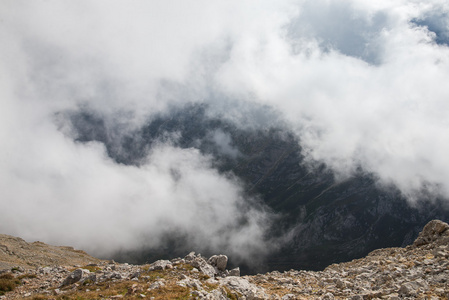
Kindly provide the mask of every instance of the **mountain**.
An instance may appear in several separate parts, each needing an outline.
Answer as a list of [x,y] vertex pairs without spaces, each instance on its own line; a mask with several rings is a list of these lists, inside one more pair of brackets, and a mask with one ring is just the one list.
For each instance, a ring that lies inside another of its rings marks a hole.
[[97,263],[102,260],[93,257],[81,250],[77,250],[72,247],[54,246],[43,243],[39,241],[29,243],[20,238],[11,236],[10,235],[0,234],[0,270],[15,268],[35,268],[40,266],[53,265],[63,265],[82,264]]
[[[144,265],[132,265],[98,260],[94,263],[73,266],[40,264],[33,268],[14,267],[0,270],[0,298],[5,299],[120,299],[204,299],[213,300],[236,299],[251,299],[255,300],[268,299],[284,300],[295,299],[318,299],[322,300],[345,299],[447,299],[449,295],[447,280],[449,273],[449,224],[435,219],[426,225],[412,245],[402,248],[386,248],[373,251],[368,256],[345,263],[333,264],[319,272],[300,270],[278,271],[248,276],[240,276],[238,269],[228,270],[226,255],[215,255],[207,258],[192,252],[184,257],[158,261]],[[18,238],[7,237],[26,248],[27,257],[41,256],[40,250]],[[40,242],[39,247],[45,250],[55,248]],[[66,259],[65,264],[79,263],[79,260]],[[60,247],[70,255],[73,249]],[[3,249],[4,240],[0,240],[0,245]],[[45,254],[51,256],[51,251]],[[15,260],[11,254],[10,259]]]
[[[134,165],[141,164],[153,145],[174,136],[171,141],[175,146],[183,148],[197,148],[203,153],[213,156],[215,167],[222,173],[232,173],[244,184],[247,195],[258,198],[260,203],[278,216],[267,235],[267,239],[276,244],[276,249],[261,263],[242,266],[244,272],[252,273],[261,271],[298,269],[321,270],[331,263],[346,261],[361,257],[377,248],[409,245],[416,238],[421,228],[432,219],[449,220],[449,211],[443,199],[422,198],[411,205],[395,186],[380,185],[375,175],[359,170],[349,178],[338,179],[324,163],[307,161],[302,153],[301,142],[294,134],[280,126],[240,127],[231,122],[209,113],[206,105],[192,105],[150,118],[143,126],[130,131],[121,131],[120,126],[111,126],[103,116],[92,111],[82,109],[65,113],[77,141],[82,143],[96,141],[103,143],[109,156],[119,163]],[[154,259],[179,255],[195,246],[176,242],[179,238],[169,239],[162,249],[143,249],[135,252],[117,253],[113,258],[140,263]]]

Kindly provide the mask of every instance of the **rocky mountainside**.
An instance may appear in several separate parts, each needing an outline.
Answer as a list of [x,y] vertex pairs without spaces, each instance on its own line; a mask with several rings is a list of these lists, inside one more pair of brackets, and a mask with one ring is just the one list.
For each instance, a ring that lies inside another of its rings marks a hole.
[[[283,272],[276,271],[249,276],[240,276],[238,268],[226,270],[228,257],[224,255],[215,255],[207,259],[199,254],[189,253],[186,257],[169,260],[161,260],[145,265],[118,264],[113,261],[99,261],[84,255],[82,264],[71,248],[49,246],[41,243],[36,247],[21,240],[8,237],[7,242],[11,245],[10,239],[24,247],[20,253],[27,261],[42,264],[34,268],[17,266],[0,271],[0,299],[170,299],[330,299],[449,299],[449,224],[435,219],[427,224],[412,245],[402,248],[388,248],[376,250],[363,258],[344,263],[330,265],[322,272],[292,270]],[[55,256],[67,254],[65,265],[47,264],[52,254],[50,248],[60,252]],[[6,256],[2,256],[3,263],[13,265],[16,261],[15,255],[11,250]],[[5,240],[2,238],[1,249],[6,249]],[[88,263],[89,258],[96,262]]]
[[8,235],[0,234],[0,269],[8,269],[13,267],[17,267],[27,269],[48,265],[66,265],[96,263],[100,262],[101,260],[88,255],[87,253],[81,250],[76,250],[71,247],[53,246],[37,241],[38,242],[29,243],[22,239]]
[[[66,113],[76,140],[80,142],[98,141],[104,144],[110,157],[122,164],[139,165],[151,147],[160,140],[173,135],[179,137],[172,142],[180,148],[197,148],[203,153],[213,156],[217,169],[224,173],[232,171],[244,185],[248,195],[258,197],[266,208],[281,216],[267,234],[267,239],[280,240],[278,250],[270,254],[264,263],[242,269],[247,274],[272,270],[306,269],[311,270],[321,270],[331,263],[345,261],[364,256],[374,249],[397,246],[405,246],[411,244],[423,226],[432,219],[449,220],[449,211],[442,201],[426,199],[424,194],[412,207],[398,190],[393,187],[380,186],[373,174],[368,174],[362,170],[345,180],[336,180],[334,174],[323,164],[310,165],[305,159],[298,139],[286,129],[271,126],[252,128],[244,128],[208,113],[208,106],[192,105],[153,118],[141,127],[124,133],[94,111],[80,110]],[[159,249],[146,249],[130,253],[118,253],[112,257],[116,260],[138,263],[182,255],[191,250],[204,253],[204,246],[184,243],[174,246],[168,237],[171,245],[164,245]],[[217,135],[226,137],[228,143],[226,150],[213,138]],[[287,236],[286,240],[277,238]]]

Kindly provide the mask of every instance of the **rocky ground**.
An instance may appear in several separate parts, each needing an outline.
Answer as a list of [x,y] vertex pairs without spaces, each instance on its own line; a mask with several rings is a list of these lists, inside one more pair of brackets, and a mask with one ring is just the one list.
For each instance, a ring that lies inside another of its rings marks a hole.
[[[133,299],[137,298],[158,299],[364,299],[449,299],[449,224],[436,220],[428,223],[413,244],[404,248],[390,248],[375,250],[366,257],[349,262],[331,265],[321,272],[301,271],[274,272],[249,276],[240,276],[238,269],[226,270],[227,256],[217,255],[207,258],[191,253],[185,257],[171,260],[160,260],[148,265],[119,264],[112,261],[101,261],[73,248],[48,246],[42,243],[29,244],[17,238],[0,239],[0,288],[0,299]],[[20,242],[16,246],[14,239]]]
[[0,234],[0,270],[16,267],[21,267],[26,269],[35,268],[40,266],[57,265],[70,265],[77,264],[81,265],[86,264],[100,262],[101,260],[88,255],[88,254],[81,250],[76,250],[71,247],[52,246],[38,241],[37,242],[29,243],[22,239],[8,235]]

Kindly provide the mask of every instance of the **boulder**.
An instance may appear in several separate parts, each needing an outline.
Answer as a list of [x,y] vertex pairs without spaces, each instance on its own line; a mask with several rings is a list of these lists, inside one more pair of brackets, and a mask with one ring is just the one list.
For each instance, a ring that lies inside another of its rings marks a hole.
[[66,277],[61,286],[67,286],[71,284],[75,283],[81,280],[83,276],[84,272],[82,269],[77,269],[71,273]]
[[158,260],[150,265],[149,270],[149,271],[160,270],[165,270],[166,268],[171,269],[172,267],[171,262],[168,260]]
[[206,260],[200,256],[197,256],[190,262],[192,266],[193,266],[206,275],[210,277],[214,277],[217,273],[214,267],[209,264],[208,264]]
[[225,271],[227,266],[228,258],[226,255],[212,255],[207,262],[211,265],[215,267],[220,271]]
[[191,260],[195,259],[196,255],[195,257],[195,252],[190,252],[189,254],[185,256],[184,260],[188,262],[193,261]]
[[240,268],[238,267],[236,268],[235,268],[229,271],[228,276],[240,276]]
[[243,278],[239,277],[227,277],[220,280],[220,285],[223,285],[241,294],[247,298],[245,299],[252,300],[260,300],[269,298],[264,289],[263,288],[251,283],[247,280]]
[[428,244],[434,242],[443,236],[449,237],[449,225],[446,223],[439,220],[433,220],[426,224],[425,226],[415,241],[413,245],[416,247]]

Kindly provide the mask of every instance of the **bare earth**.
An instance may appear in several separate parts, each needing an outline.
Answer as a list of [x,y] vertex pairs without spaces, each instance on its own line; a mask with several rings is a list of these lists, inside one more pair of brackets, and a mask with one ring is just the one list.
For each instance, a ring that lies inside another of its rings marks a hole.
[[35,269],[35,267],[61,265],[59,266],[84,265],[91,263],[99,263],[101,260],[88,255],[87,253],[81,250],[76,250],[72,247],[56,246],[48,245],[39,241],[31,243],[29,243],[20,238],[2,234],[0,234],[0,270],[5,269],[9,269],[13,267],[21,267],[27,269]]

